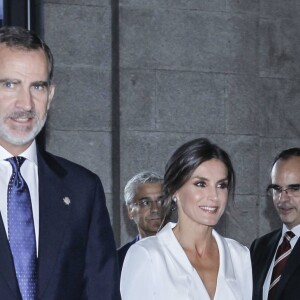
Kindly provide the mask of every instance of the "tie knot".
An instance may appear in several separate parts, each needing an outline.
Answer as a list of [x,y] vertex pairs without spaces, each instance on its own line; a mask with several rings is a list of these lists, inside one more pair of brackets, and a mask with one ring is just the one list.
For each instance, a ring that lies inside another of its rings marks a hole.
[[13,169],[14,172],[18,172],[19,171],[21,166],[25,160],[25,158],[20,156],[17,156],[9,158],[7,160],[11,165]]
[[290,243],[290,240],[296,235],[291,231],[287,231],[284,236],[284,238],[288,240]]

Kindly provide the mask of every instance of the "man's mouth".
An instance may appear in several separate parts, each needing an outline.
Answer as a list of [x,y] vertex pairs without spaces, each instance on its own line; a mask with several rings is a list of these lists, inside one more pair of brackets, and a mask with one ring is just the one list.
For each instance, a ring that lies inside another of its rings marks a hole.
[[151,217],[147,219],[149,220],[147,221],[161,221],[161,218],[159,217]]
[[277,206],[278,209],[280,213],[285,214],[289,213],[293,208],[291,207],[281,206]]
[[9,118],[16,121],[20,122],[24,122],[34,118],[36,117],[36,113],[33,111],[30,111],[26,112],[17,112],[13,113],[7,117]]
[[23,117],[19,118],[11,118],[12,120],[20,123],[25,123],[29,121],[30,119],[31,121],[31,118]]

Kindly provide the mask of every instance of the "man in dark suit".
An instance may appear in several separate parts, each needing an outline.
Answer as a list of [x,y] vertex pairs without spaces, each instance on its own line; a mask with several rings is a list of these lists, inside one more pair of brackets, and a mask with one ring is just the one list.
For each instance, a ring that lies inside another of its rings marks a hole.
[[[52,82],[53,68],[53,57],[47,45],[34,34],[24,29],[16,27],[1,27],[0,32],[0,192],[1,197],[0,206],[1,217],[0,222],[0,298],[7,300],[20,299],[65,300],[88,299],[119,300],[119,275],[113,234],[105,202],[105,197],[101,182],[97,175],[76,164],[48,153],[38,147],[35,138],[43,127],[54,93],[54,86]],[[17,203],[22,198],[23,203],[12,208],[10,203]],[[19,181],[14,187],[12,184],[17,176]],[[15,191],[22,182],[22,190]],[[18,216],[14,215],[17,210]]]
[[253,299],[256,300],[266,299],[271,300],[296,300],[300,299],[300,244],[299,240],[300,230],[300,148],[292,148],[281,152],[275,159],[271,173],[271,183],[267,189],[268,194],[272,196],[274,205],[283,224],[282,228],[276,230],[260,238],[255,240],[251,246],[251,254],[253,269]]
[[162,197],[162,184],[163,178],[155,172],[141,172],[132,177],[127,183],[124,190],[124,197],[129,218],[135,222],[139,234],[131,241],[121,247],[117,250],[120,272],[121,272],[124,260],[127,252],[131,245],[132,245],[140,239],[150,236],[155,235],[159,229],[162,223],[161,205]]

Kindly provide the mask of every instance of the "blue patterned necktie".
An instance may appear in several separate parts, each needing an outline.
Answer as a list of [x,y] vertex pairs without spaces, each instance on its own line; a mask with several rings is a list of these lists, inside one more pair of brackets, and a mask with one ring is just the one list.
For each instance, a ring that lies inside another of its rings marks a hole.
[[26,159],[23,157],[13,157],[6,160],[10,162],[13,170],[8,187],[8,213],[8,234],[10,246],[14,261],[15,268],[20,290],[23,300],[32,300],[36,298],[37,290],[37,266],[36,243],[30,194],[28,187],[20,172],[20,167]]

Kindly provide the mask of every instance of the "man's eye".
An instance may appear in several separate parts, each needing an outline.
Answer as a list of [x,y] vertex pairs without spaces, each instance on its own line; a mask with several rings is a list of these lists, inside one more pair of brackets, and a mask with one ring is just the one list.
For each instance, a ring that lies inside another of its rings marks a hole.
[[45,89],[45,85],[43,84],[37,84],[33,85],[34,90],[36,90],[41,91]]
[[201,187],[202,188],[206,187],[206,183],[203,181],[199,181],[198,183],[197,181],[195,185],[198,187]]
[[13,88],[15,83],[11,81],[5,81],[4,83],[3,81],[3,86],[7,88]]
[[290,190],[295,191],[299,191],[300,190],[300,186],[298,185],[294,185],[296,186],[292,186],[291,185]]
[[139,203],[143,206],[148,206],[150,202],[147,200],[141,200]]

